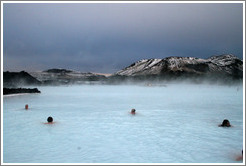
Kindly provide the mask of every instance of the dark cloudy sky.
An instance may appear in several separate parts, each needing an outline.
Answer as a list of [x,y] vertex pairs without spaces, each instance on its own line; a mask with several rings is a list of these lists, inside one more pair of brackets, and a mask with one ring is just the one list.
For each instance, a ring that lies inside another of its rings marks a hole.
[[170,56],[189,56],[203,58],[207,58],[213,55],[228,54],[233,54],[243,59],[243,4],[229,3],[225,4],[219,3],[197,3],[199,4],[159,3],[155,4],[151,3],[127,3],[117,3],[113,4],[105,3],[96,3],[92,4],[78,3],[74,4],[62,3],[4,3],[3,8],[3,64],[4,71],[19,71],[23,70],[30,71],[36,71],[45,70],[51,68],[64,68],[87,72],[113,73],[141,59],[160,58],[164,58]]

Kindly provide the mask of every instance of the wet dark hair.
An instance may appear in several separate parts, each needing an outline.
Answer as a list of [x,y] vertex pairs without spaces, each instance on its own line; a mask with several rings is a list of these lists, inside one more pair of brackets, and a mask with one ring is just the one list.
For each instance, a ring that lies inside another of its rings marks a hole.
[[48,117],[47,120],[49,123],[53,122],[53,118],[52,117]]
[[[221,125],[221,126],[228,127],[231,125],[230,124],[229,120],[225,119],[224,119]],[[228,125],[229,122],[229,126]]]

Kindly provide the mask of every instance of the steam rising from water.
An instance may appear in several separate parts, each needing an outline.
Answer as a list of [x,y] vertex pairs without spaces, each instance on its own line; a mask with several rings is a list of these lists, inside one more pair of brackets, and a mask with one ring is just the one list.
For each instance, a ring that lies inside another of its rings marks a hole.
[[[107,85],[54,86],[40,87],[41,94],[34,94],[8,97],[4,97],[3,102],[3,162],[12,163],[114,163],[233,163],[242,161],[235,161],[236,157],[241,154],[243,146],[243,92],[242,85],[232,86],[177,84],[165,84],[165,86],[155,86],[123,85],[119,86]],[[228,128],[217,127],[226,117],[234,127]],[[52,125],[44,125],[48,116],[52,116],[56,123]],[[136,115],[132,116],[129,112],[132,108],[136,108]],[[24,110],[25,104],[29,104],[29,111]]]

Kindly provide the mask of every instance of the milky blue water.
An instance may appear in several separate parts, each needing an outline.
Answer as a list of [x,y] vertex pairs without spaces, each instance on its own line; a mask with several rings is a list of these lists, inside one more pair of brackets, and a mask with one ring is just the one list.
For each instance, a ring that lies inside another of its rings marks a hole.
[[[3,163],[9,163],[241,163],[235,159],[241,155],[243,147],[243,86],[189,85],[169,84],[165,87],[153,86],[97,85],[38,87],[42,94],[29,94],[3,97]],[[226,117],[234,127],[229,128],[217,127]],[[44,124],[48,116],[53,116],[55,124]],[[137,115],[132,115],[128,112],[134,107]],[[29,104],[29,110],[24,110],[25,104]]]

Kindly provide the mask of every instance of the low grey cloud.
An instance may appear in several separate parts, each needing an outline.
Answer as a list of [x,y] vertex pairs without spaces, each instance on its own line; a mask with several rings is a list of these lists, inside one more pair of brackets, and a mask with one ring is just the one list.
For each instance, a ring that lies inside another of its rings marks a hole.
[[3,6],[3,43],[4,41],[3,56],[4,70],[43,70],[55,67],[65,68],[83,71],[102,72],[111,73],[119,70],[140,59],[159,58],[164,58],[168,56],[193,56],[203,58],[207,58],[213,55],[226,54],[233,54],[243,59],[243,4],[229,3],[202,3],[194,4],[176,3],[172,4],[166,3],[147,4],[143,3],[118,3],[114,4],[110,3],[96,3],[92,4],[80,3],[75,3],[71,4],[65,3],[5,3]]

